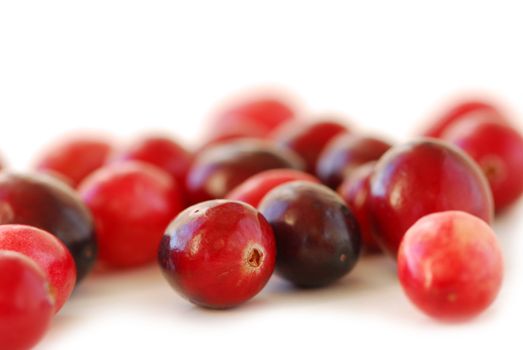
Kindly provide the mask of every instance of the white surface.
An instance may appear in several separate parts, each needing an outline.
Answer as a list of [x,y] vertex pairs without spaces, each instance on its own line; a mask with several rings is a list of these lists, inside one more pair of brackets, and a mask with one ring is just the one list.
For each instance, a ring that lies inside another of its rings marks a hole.
[[[397,140],[405,139],[418,123],[454,93],[477,91],[498,96],[523,121],[523,84],[522,7],[518,1],[439,1],[430,3],[418,1],[313,1],[309,2],[249,1],[125,1],[95,0],[83,2],[51,1],[1,1],[0,9],[0,149],[13,167],[24,170],[41,146],[70,129],[88,128],[102,130],[123,138],[153,127],[167,130],[187,142],[195,142],[208,112],[223,98],[253,85],[276,85],[290,90],[302,99],[310,111],[341,111],[362,128],[384,133]],[[314,291],[290,291],[282,281],[274,279],[261,295],[241,308],[225,312],[212,312],[192,307],[173,293],[154,267],[88,278],[56,319],[52,328],[39,350],[196,348],[274,348],[279,346],[337,348],[392,346],[406,348],[479,347],[518,348],[521,323],[523,205],[517,206],[497,227],[506,255],[506,282],[497,303],[484,315],[467,324],[443,325],[424,317],[408,303],[395,280],[394,267],[385,258],[363,259],[353,274],[329,289]]]

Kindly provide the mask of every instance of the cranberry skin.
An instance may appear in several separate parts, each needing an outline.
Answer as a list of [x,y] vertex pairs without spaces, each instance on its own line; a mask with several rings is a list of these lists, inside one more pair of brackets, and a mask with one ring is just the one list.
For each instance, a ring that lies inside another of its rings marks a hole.
[[32,259],[45,273],[53,289],[55,297],[55,311],[58,312],[71,295],[76,281],[76,268],[72,257],[68,250],[58,238],[43,230],[34,227],[22,225],[0,225],[0,250],[6,250],[18,252]]
[[140,162],[128,162],[106,166],[96,171],[81,184],[79,190],[81,197],[93,214],[96,230],[100,261],[111,267],[129,267],[142,265],[154,261],[161,238],[165,229],[169,223],[183,208],[183,204],[180,192],[174,180],[165,172],[156,167]]
[[107,140],[93,136],[83,135],[79,135],[74,137],[65,138],[48,147],[39,157],[36,161],[35,168],[36,170],[58,175],[60,179],[64,178],[64,180],[72,186],[77,187],[80,182],[92,172],[104,165],[113,149],[112,145]]
[[337,192],[343,198],[347,205],[352,211],[359,225],[360,229],[363,246],[367,252],[378,252],[381,250],[374,237],[374,229],[370,207],[370,177],[372,176],[376,162],[371,162],[359,167],[343,181]]
[[302,287],[320,287],[331,283],[345,275],[353,268],[359,257],[361,241],[359,227],[352,213],[340,197],[333,191],[322,185],[300,181],[283,184],[277,187],[267,194],[261,203],[259,209],[273,228],[276,239],[278,256],[276,270],[281,276],[296,285]]
[[91,215],[74,190],[60,181],[42,174],[28,175],[9,173],[0,173],[0,224],[19,224],[33,226],[45,230],[60,239],[69,250],[75,262],[77,273],[77,283],[83,279],[92,268],[96,259],[97,249],[93,223]]
[[49,284],[43,271],[29,258],[19,253],[0,250],[0,342],[2,350],[26,350],[31,348],[39,342],[47,330],[54,314],[54,301],[49,289]]
[[378,160],[392,145],[375,137],[362,136],[345,133],[333,138],[327,145],[321,154],[316,167],[316,173],[323,183],[334,189],[338,188],[344,178],[361,165],[371,161]]
[[313,174],[315,173],[316,165],[318,159],[322,151],[329,141],[339,134],[347,132],[347,128],[338,122],[325,120],[326,121],[317,121],[306,123],[299,121],[292,121],[283,125],[275,131],[272,137],[278,145],[289,149],[295,152],[304,159],[306,166],[306,171]]
[[266,194],[276,187],[284,183],[295,181],[307,181],[315,183],[321,183],[318,179],[311,175],[300,171],[289,169],[275,169],[265,171],[252,176],[228,193],[226,197],[228,199],[241,201],[249,204],[256,208]]
[[405,292],[412,302],[425,313],[433,317],[452,320],[469,318],[478,314],[487,308],[495,299],[501,286],[503,277],[503,263],[502,254],[494,232],[485,222],[467,213],[458,211],[446,211],[425,216],[416,222],[406,233],[398,253],[398,277]]
[[464,152],[449,144],[433,139],[421,139],[406,144],[393,147],[379,160],[370,181],[370,198],[371,213],[375,227],[376,239],[382,248],[396,258],[400,242],[408,228],[423,216],[436,212],[452,210],[464,211],[474,215],[490,223],[493,216],[493,206],[492,195],[485,178],[478,166]]
[[186,186],[192,203],[213,199],[223,198],[234,188],[251,176],[266,170],[284,168],[301,169],[303,164],[300,158],[290,151],[280,150],[269,143],[255,140],[239,140],[211,147],[205,150],[196,157],[186,179]]
[[520,198],[523,192],[523,145],[523,137],[511,126],[491,120],[480,119],[465,120],[454,125],[443,135],[444,139],[459,147],[474,159],[483,171],[489,182],[493,195],[496,211],[500,212]]
[[212,200],[197,204],[184,210],[168,227],[160,245],[158,256],[163,273],[168,282],[183,296],[197,305],[213,308],[228,308],[239,305],[255,296],[267,283],[274,269],[276,250],[274,235],[270,226],[260,213],[252,207],[241,202],[225,200]]

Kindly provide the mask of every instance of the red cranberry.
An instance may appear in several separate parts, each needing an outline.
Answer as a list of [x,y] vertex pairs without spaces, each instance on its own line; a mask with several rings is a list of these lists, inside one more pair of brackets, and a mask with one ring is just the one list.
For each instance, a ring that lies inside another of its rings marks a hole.
[[86,135],[79,135],[62,139],[47,148],[39,157],[36,162],[35,166],[36,170],[48,172],[52,175],[57,174],[61,179],[64,178],[71,186],[75,187],[86,177],[105,163],[112,150],[112,145],[105,139],[98,137]]
[[447,211],[425,216],[416,222],[407,232],[401,244],[398,255],[398,274],[402,287],[412,302],[423,311],[433,317],[449,319],[462,319],[477,315],[489,306],[494,300],[501,286],[503,275],[503,261],[501,251],[493,231],[485,222],[465,212]]
[[252,207],[237,201],[219,200],[210,200],[187,208],[170,224],[164,236],[159,249],[159,262],[166,279],[180,294],[197,305],[214,308],[227,308],[241,304],[256,295],[266,284],[274,270],[276,250],[273,232],[266,220]]
[[378,160],[392,145],[379,139],[372,137],[355,135],[347,133],[343,133],[333,138],[327,145],[321,154],[316,167],[316,173],[323,183],[335,190],[341,184],[344,178],[361,165],[371,161]]
[[423,139],[391,148],[378,162],[370,181],[370,200],[371,212],[376,228],[376,238],[379,244],[395,257],[402,238],[409,227],[421,217],[431,213],[449,210],[459,210],[468,212],[490,223],[493,215],[493,207],[492,196],[486,180],[480,169],[465,153],[449,144],[434,140]]
[[381,250],[374,237],[374,229],[370,209],[370,177],[372,176],[376,162],[369,162],[353,171],[342,183],[338,190],[338,194],[343,198],[347,205],[352,211],[359,225],[360,229],[363,246],[368,252],[377,252]]
[[302,161],[292,151],[281,151],[269,143],[253,140],[239,140],[211,147],[199,154],[196,158],[188,174],[186,184],[192,203],[219,198],[223,198],[235,187],[251,176],[260,172],[271,169],[286,168],[301,169]]
[[0,250],[0,342],[2,350],[22,350],[29,349],[36,345],[43,336],[48,328],[54,313],[54,302],[49,289],[49,285],[44,273],[32,260],[19,253]]
[[0,225],[0,250],[4,250],[15,251],[25,255],[35,261],[45,273],[53,289],[55,300],[55,310],[58,312],[71,295],[76,281],[76,270],[73,258],[65,246],[53,235],[43,230],[34,227],[22,225]]
[[83,200],[90,209],[94,217],[100,260],[107,265],[115,267],[127,267],[141,265],[154,261],[163,232],[169,223],[182,209],[182,202],[179,190],[174,181],[166,172],[145,163],[137,162],[120,163],[104,167],[96,171],[81,184],[79,191]]
[[475,119],[473,120],[465,120],[454,125],[448,129],[443,138],[459,147],[472,157],[483,171],[489,182],[493,195],[496,211],[501,211],[517,200],[523,194],[523,137],[511,126],[487,119]]
[[76,193],[70,187],[55,179],[41,174],[32,176],[6,173],[0,173],[0,224],[22,224],[40,228],[54,235],[63,242],[74,258],[77,271],[77,282],[83,279],[93,266],[95,261],[97,250],[92,219],[88,210],[81,201]]
[[316,164],[320,154],[329,141],[339,134],[347,131],[346,127],[338,122],[324,120],[326,121],[317,121],[306,123],[299,121],[292,121],[283,125],[274,131],[272,137],[277,144],[293,151],[303,158],[306,164],[306,170],[310,173],[315,174]]
[[286,169],[276,169],[272,170],[269,170],[253,175],[229,192],[225,198],[229,199],[242,201],[251,205],[257,207],[265,195],[274,188],[284,183],[301,180],[315,183],[319,183],[318,179],[311,175],[298,170]]
[[298,286],[305,287],[317,287],[329,284],[347,274],[354,266],[360,254],[360,234],[358,225],[352,213],[336,193],[325,186],[308,182],[297,181],[284,184],[277,187],[267,194],[259,206],[261,212],[273,228],[277,245],[277,272],[284,278]]

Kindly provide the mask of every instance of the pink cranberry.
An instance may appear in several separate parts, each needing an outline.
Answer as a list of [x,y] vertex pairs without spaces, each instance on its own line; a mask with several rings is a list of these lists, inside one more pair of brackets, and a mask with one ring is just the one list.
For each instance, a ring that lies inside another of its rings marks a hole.
[[159,248],[159,263],[168,282],[183,296],[198,305],[213,308],[227,308],[239,305],[255,296],[266,284],[274,270],[276,251],[274,235],[270,226],[261,214],[252,207],[237,201],[214,200],[200,203],[186,209],[169,225]]
[[422,139],[391,148],[378,162],[370,181],[370,200],[371,212],[376,228],[376,238],[379,244],[395,257],[402,238],[409,227],[421,217],[431,213],[450,210],[461,210],[474,215],[490,223],[493,215],[493,206],[492,195],[485,177],[477,165],[462,151],[455,147],[443,142],[427,139]]
[[338,187],[347,176],[361,165],[371,161],[378,160],[391,146],[391,144],[374,137],[356,135],[348,133],[343,133],[333,138],[327,145],[321,154],[318,161],[316,169],[316,173],[323,183],[334,189]]
[[307,181],[315,183],[319,183],[318,179],[311,175],[298,170],[286,169],[275,169],[273,170],[269,170],[253,175],[229,192],[226,197],[228,199],[242,201],[251,205],[256,208],[267,193],[275,187],[287,182],[296,181]]
[[398,252],[398,275],[403,289],[412,302],[425,313],[433,317],[456,320],[475,316],[487,308],[495,299],[502,284],[503,272],[503,263],[502,254],[495,235],[491,228],[483,221],[467,213],[458,211],[447,211],[424,216],[407,231]]

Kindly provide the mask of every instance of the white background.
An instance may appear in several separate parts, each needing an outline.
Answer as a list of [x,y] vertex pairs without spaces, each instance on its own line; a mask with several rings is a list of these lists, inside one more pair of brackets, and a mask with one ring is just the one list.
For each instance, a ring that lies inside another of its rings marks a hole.
[[[26,169],[42,145],[70,130],[86,128],[102,130],[122,139],[150,129],[164,129],[187,143],[196,144],[207,115],[224,98],[254,86],[274,86],[288,90],[302,100],[308,112],[337,111],[345,114],[352,124],[403,141],[413,134],[417,124],[455,94],[477,93],[495,96],[523,125],[523,8],[518,1],[309,1],[111,1],[18,1],[0,1],[0,150],[13,168]],[[101,349],[266,348],[328,348],[347,349],[387,347],[410,349],[429,348],[521,348],[523,273],[523,203],[519,204],[495,225],[506,255],[506,282],[497,302],[483,316],[464,324],[442,324],[426,318],[409,304],[396,281],[393,263],[384,258],[363,258],[353,273],[339,283],[326,290],[294,291],[275,277],[264,292],[249,303],[232,311],[214,312],[193,307],[173,293],[153,266],[139,270],[89,276],[55,320],[52,328],[39,350]]]

